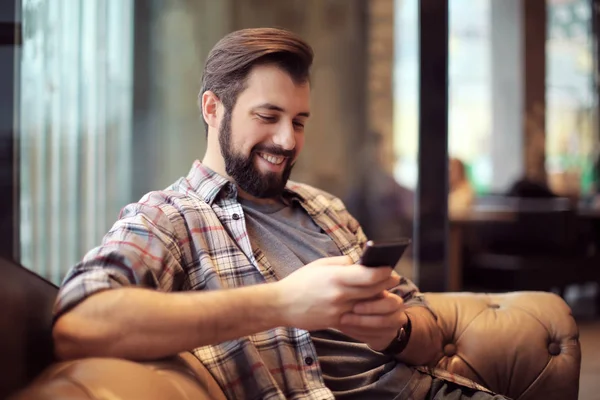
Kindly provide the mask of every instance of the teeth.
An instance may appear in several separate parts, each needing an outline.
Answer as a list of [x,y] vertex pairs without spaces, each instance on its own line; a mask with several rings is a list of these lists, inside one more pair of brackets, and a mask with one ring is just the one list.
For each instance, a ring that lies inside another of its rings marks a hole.
[[285,159],[285,157],[279,157],[261,153],[258,154],[264,159],[273,164],[278,165],[282,163]]

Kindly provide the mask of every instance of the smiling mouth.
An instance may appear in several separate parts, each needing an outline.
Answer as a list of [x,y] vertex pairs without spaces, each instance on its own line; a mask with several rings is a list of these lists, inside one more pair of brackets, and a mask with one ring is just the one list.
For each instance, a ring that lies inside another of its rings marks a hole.
[[276,156],[264,153],[257,153],[260,157],[272,164],[276,165],[280,165],[285,161],[286,157],[280,156]]

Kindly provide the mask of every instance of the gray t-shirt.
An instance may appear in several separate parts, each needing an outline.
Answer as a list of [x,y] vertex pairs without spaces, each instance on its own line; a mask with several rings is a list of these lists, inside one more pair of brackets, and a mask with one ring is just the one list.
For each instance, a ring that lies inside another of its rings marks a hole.
[[[311,332],[326,386],[332,391],[337,399],[401,399],[408,398],[415,399],[424,398],[429,386],[422,380],[430,380],[430,378],[399,362],[393,357],[374,351],[365,344],[353,339],[334,329]],[[253,250],[260,249],[269,261],[278,279],[282,279],[304,265],[323,257],[340,256],[341,252],[333,241],[310,217],[297,201],[292,201],[288,204],[280,203],[267,205],[254,203],[240,199],[244,212],[247,229]]]

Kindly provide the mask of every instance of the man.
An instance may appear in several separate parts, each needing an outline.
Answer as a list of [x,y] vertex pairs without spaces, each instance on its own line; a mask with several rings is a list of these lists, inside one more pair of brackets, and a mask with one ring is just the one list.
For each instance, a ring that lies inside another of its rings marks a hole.
[[[339,200],[310,186],[287,182],[304,142],[304,127],[310,115],[309,69],[313,58],[312,48],[290,32],[273,29],[251,29],[230,33],[213,48],[206,63],[199,103],[207,129],[207,150],[202,163],[195,162],[189,174],[165,190],[148,193],[138,203],[127,206],[100,246],[89,252],[65,279],[57,301],[54,333],[57,355],[64,359],[91,356],[114,356],[137,360],[154,359],[190,350],[202,361],[230,399],[424,398],[462,392],[475,393],[405,365],[425,363],[435,355],[434,344],[441,340],[434,316],[426,306],[416,287],[387,268],[367,268],[356,264],[366,239],[356,221],[348,214]],[[492,398],[486,392],[476,392],[482,398]]]

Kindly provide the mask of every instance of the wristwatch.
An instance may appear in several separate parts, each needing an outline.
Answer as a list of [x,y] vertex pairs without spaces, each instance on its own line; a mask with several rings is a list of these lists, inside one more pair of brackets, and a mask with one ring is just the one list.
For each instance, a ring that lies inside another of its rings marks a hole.
[[391,355],[396,355],[400,353],[404,350],[407,345],[410,338],[412,327],[411,321],[407,313],[407,322],[400,328],[397,335],[394,339],[381,353]]

